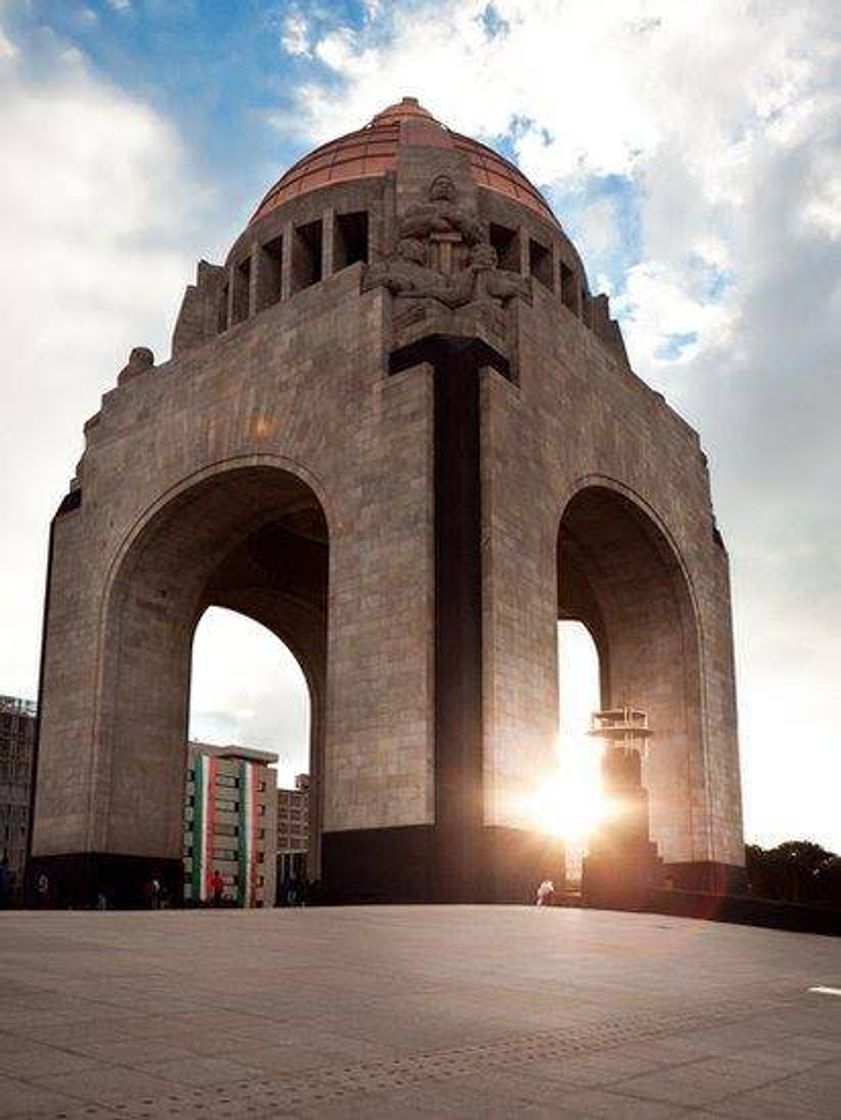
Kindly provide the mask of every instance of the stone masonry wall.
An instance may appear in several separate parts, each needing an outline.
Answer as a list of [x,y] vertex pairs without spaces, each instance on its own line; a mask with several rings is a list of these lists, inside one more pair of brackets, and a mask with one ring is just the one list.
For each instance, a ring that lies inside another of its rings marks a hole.
[[[99,850],[109,839],[91,829],[111,792],[100,721],[103,668],[112,652],[104,646],[107,589],[126,543],[156,508],[203,473],[220,472],[246,462],[277,463],[310,481],[324,504],[330,532],[330,636],[327,710],[324,826],[327,830],[429,822],[433,813],[429,682],[431,523],[429,384],[422,378],[383,378],[383,294],[359,295],[359,266],[354,266],[237,326],[214,341],[140,375],[105,396],[99,420],[88,429],[88,444],[79,475],[83,496],[81,509],[57,520],[44,698],[44,717],[34,854]],[[140,826],[133,854],[163,854]],[[135,689],[165,687],[162,681],[123,683]],[[399,727],[390,717],[400,711]]]

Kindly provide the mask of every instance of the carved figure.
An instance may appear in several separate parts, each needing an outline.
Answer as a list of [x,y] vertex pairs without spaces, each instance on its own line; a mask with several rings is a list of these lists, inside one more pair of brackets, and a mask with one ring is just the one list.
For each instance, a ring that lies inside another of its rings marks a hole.
[[379,264],[368,269],[362,285],[363,291],[380,286],[387,288],[395,296],[439,299],[445,295],[445,278],[426,264],[426,248],[423,242],[415,238],[403,237],[398,242],[393,255]]
[[[410,207],[399,226],[400,236],[393,254],[383,261],[367,269],[361,290],[384,286],[397,298],[434,300],[452,310],[477,302],[506,304],[514,297],[529,298],[529,282],[517,274],[499,270],[496,249],[488,242],[483,224],[456,205],[454,182],[448,175],[438,175],[429,187],[429,203]],[[455,245],[469,245],[467,264],[451,273],[452,257],[449,251]],[[433,261],[439,267],[430,267],[430,252]],[[442,246],[448,250],[445,254],[438,253]]]
[[450,285],[453,295],[458,301],[454,306],[461,305],[479,300],[490,300],[506,304],[514,297],[528,298],[530,294],[528,281],[517,273],[498,270],[498,255],[494,247],[485,241],[477,244],[471,249],[467,265],[453,276]]
[[485,240],[485,233],[481,223],[456,204],[456,188],[452,179],[447,174],[440,174],[433,179],[428,192],[429,202],[409,206],[399,226],[399,236],[425,240],[434,234],[458,233],[467,245],[471,246]]

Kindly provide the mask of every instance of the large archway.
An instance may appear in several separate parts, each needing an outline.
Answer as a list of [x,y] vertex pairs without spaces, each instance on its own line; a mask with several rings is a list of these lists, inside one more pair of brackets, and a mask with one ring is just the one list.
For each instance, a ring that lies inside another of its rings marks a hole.
[[694,815],[703,818],[704,792],[698,627],[692,593],[679,556],[664,530],[636,498],[602,482],[581,487],[568,502],[561,519],[558,542],[558,618],[579,621],[587,627],[598,649],[603,706],[632,705],[645,710],[655,733],[644,764],[644,782],[650,794],[651,834],[666,862],[681,862],[693,859]]
[[183,790],[187,735],[191,646],[197,622],[209,606],[223,606],[256,620],[280,638],[296,657],[307,679],[311,700],[312,771],[310,873],[318,875],[320,855],[321,788],[327,645],[328,530],[324,508],[310,485],[289,471],[270,466],[244,466],[214,473],[172,496],[145,523],[125,550],[108,591],[103,649],[106,707],[100,713],[99,744],[111,764],[101,770],[98,850],[121,852],[161,863],[161,872],[172,881],[178,878],[183,832]]

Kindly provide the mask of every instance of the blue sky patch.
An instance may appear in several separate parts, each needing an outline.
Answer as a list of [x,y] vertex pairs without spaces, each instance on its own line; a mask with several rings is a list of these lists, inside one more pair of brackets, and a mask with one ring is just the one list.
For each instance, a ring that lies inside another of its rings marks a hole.
[[696,344],[698,340],[698,332],[690,332],[669,334],[659,345],[654,354],[655,361],[675,361],[681,358],[685,349]]
[[488,39],[493,39],[507,34],[510,29],[510,25],[500,14],[493,4],[489,2],[477,18],[477,21],[483,29]]

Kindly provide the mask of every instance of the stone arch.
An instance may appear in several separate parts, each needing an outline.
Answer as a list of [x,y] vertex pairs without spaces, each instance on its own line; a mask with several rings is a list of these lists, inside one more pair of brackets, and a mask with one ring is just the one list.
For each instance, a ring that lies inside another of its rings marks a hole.
[[183,831],[183,792],[189,697],[190,654],[196,625],[208,606],[226,607],[250,617],[277,635],[297,657],[308,683],[311,697],[312,829],[312,874],[318,873],[326,679],[329,534],[324,504],[309,480],[278,463],[249,460],[222,465],[189,479],[158,502],[132,530],[111,569],[101,622],[101,705],[97,717],[98,766],[93,808],[93,850],[117,852],[147,860],[180,861]]
[[558,618],[580,620],[592,634],[599,654],[603,706],[630,704],[646,710],[655,733],[644,766],[644,781],[650,794],[651,834],[665,860],[679,863],[693,859],[694,818],[704,805],[701,641],[692,584],[676,544],[658,516],[633,492],[609,479],[590,476],[571,489],[559,523],[557,543]]

